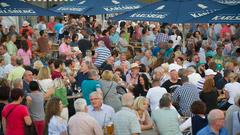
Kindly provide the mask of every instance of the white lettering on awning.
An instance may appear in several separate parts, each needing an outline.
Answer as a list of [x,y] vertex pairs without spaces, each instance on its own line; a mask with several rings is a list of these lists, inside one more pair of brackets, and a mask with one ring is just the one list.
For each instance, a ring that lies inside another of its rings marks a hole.
[[2,9],[4,10],[0,10],[0,13],[9,14],[18,14],[22,13],[27,14],[35,14],[36,12],[34,10],[30,9],[11,9],[13,10],[9,9],[8,10]]
[[135,5],[137,6],[123,6],[109,7],[105,7],[103,8],[104,10],[109,12],[116,11],[121,11],[128,10],[132,10],[140,8],[140,5]]
[[222,21],[220,20],[225,21],[240,21],[240,16],[216,16],[214,17],[210,20],[217,21]]
[[84,10],[86,8],[74,7],[61,7],[56,10],[61,11],[73,11],[80,12]]
[[199,12],[194,12],[189,14],[193,17],[196,18],[207,15],[216,11],[218,10],[216,9],[214,10],[207,10]]
[[129,17],[134,18],[136,17],[137,18],[154,18],[163,19],[168,16],[166,15],[168,14],[143,14],[139,13],[135,13],[133,14]]

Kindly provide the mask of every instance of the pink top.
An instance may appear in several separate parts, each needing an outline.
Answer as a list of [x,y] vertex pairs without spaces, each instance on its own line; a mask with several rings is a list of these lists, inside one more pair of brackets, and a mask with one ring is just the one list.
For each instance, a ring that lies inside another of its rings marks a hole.
[[6,118],[7,115],[14,106],[16,106],[13,111],[9,115],[7,119],[6,131],[6,135],[24,135],[24,117],[29,116],[29,113],[27,107],[23,105],[22,105],[9,104],[5,106],[2,112],[2,117]]
[[65,43],[62,43],[59,48],[59,54],[63,54],[67,56],[67,54],[71,53],[71,47]]
[[23,59],[23,64],[26,65],[30,65],[30,59],[32,55],[30,49],[26,52],[22,49],[19,49],[17,52],[17,56],[24,58]]

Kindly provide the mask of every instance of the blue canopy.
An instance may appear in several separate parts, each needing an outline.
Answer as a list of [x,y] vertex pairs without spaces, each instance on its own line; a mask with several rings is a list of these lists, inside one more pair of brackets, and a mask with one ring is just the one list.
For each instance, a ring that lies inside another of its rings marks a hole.
[[217,2],[210,0],[161,0],[163,1],[156,2],[152,4],[147,5],[141,8],[131,11],[125,13],[112,18],[114,20],[130,20],[151,21],[160,22],[171,23],[186,23],[190,20],[196,18],[209,14],[221,9],[228,7],[230,5],[221,4]]
[[135,0],[100,0],[102,1],[97,0],[96,1],[90,10],[86,11],[85,14],[90,15],[104,14],[117,13],[122,13],[133,10],[138,9],[144,6],[145,4],[141,2],[139,2]]
[[0,16],[61,16],[61,14],[50,11],[47,9],[42,8],[37,6],[35,6],[26,2],[21,1],[17,0],[0,0]]
[[208,15],[191,20],[190,21],[190,22],[197,23],[224,23],[231,24],[238,23],[239,25],[240,21],[240,4],[237,5],[233,6],[231,6],[229,7],[215,12]]
[[57,6],[50,9],[51,10],[55,12],[67,14],[84,14],[84,12],[90,9],[91,6],[95,4],[96,0],[75,0],[77,1],[73,1],[68,3],[61,4]]

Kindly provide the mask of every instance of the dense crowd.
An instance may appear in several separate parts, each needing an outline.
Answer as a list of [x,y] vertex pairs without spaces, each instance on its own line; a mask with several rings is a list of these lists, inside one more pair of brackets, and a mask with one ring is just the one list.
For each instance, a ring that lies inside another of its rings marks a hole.
[[78,18],[71,17],[60,18],[50,17],[49,22],[43,17],[38,17],[38,23],[34,25],[25,20],[18,31],[13,24],[9,27],[4,23],[4,19],[0,17],[0,86],[1,134],[10,135],[23,135],[27,133],[41,135],[45,134],[52,135],[113,135],[132,135],[143,134],[180,135],[184,134],[201,135],[233,135],[240,134],[240,25],[220,24],[170,24],[151,22],[139,22],[123,21],[119,22],[109,21],[103,25],[94,17],[86,17],[82,16]]

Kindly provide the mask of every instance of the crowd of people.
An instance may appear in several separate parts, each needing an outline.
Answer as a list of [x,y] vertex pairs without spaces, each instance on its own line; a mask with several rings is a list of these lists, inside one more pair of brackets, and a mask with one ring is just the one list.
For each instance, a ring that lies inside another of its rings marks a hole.
[[31,130],[31,134],[41,135],[45,134],[52,135],[113,135],[132,135],[143,134],[180,135],[184,134],[201,135],[233,135],[240,134],[240,25],[218,24],[189,24],[183,25],[152,22],[134,22],[126,21],[118,22],[108,21],[104,26],[94,17],[60,18],[50,17],[49,22],[43,17],[39,17],[36,25],[24,21],[20,30],[16,30],[16,26],[7,27],[2,22],[4,18],[0,18],[0,94],[1,128],[0,135],[23,135],[30,131],[26,127],[34,126],[35,130]]

